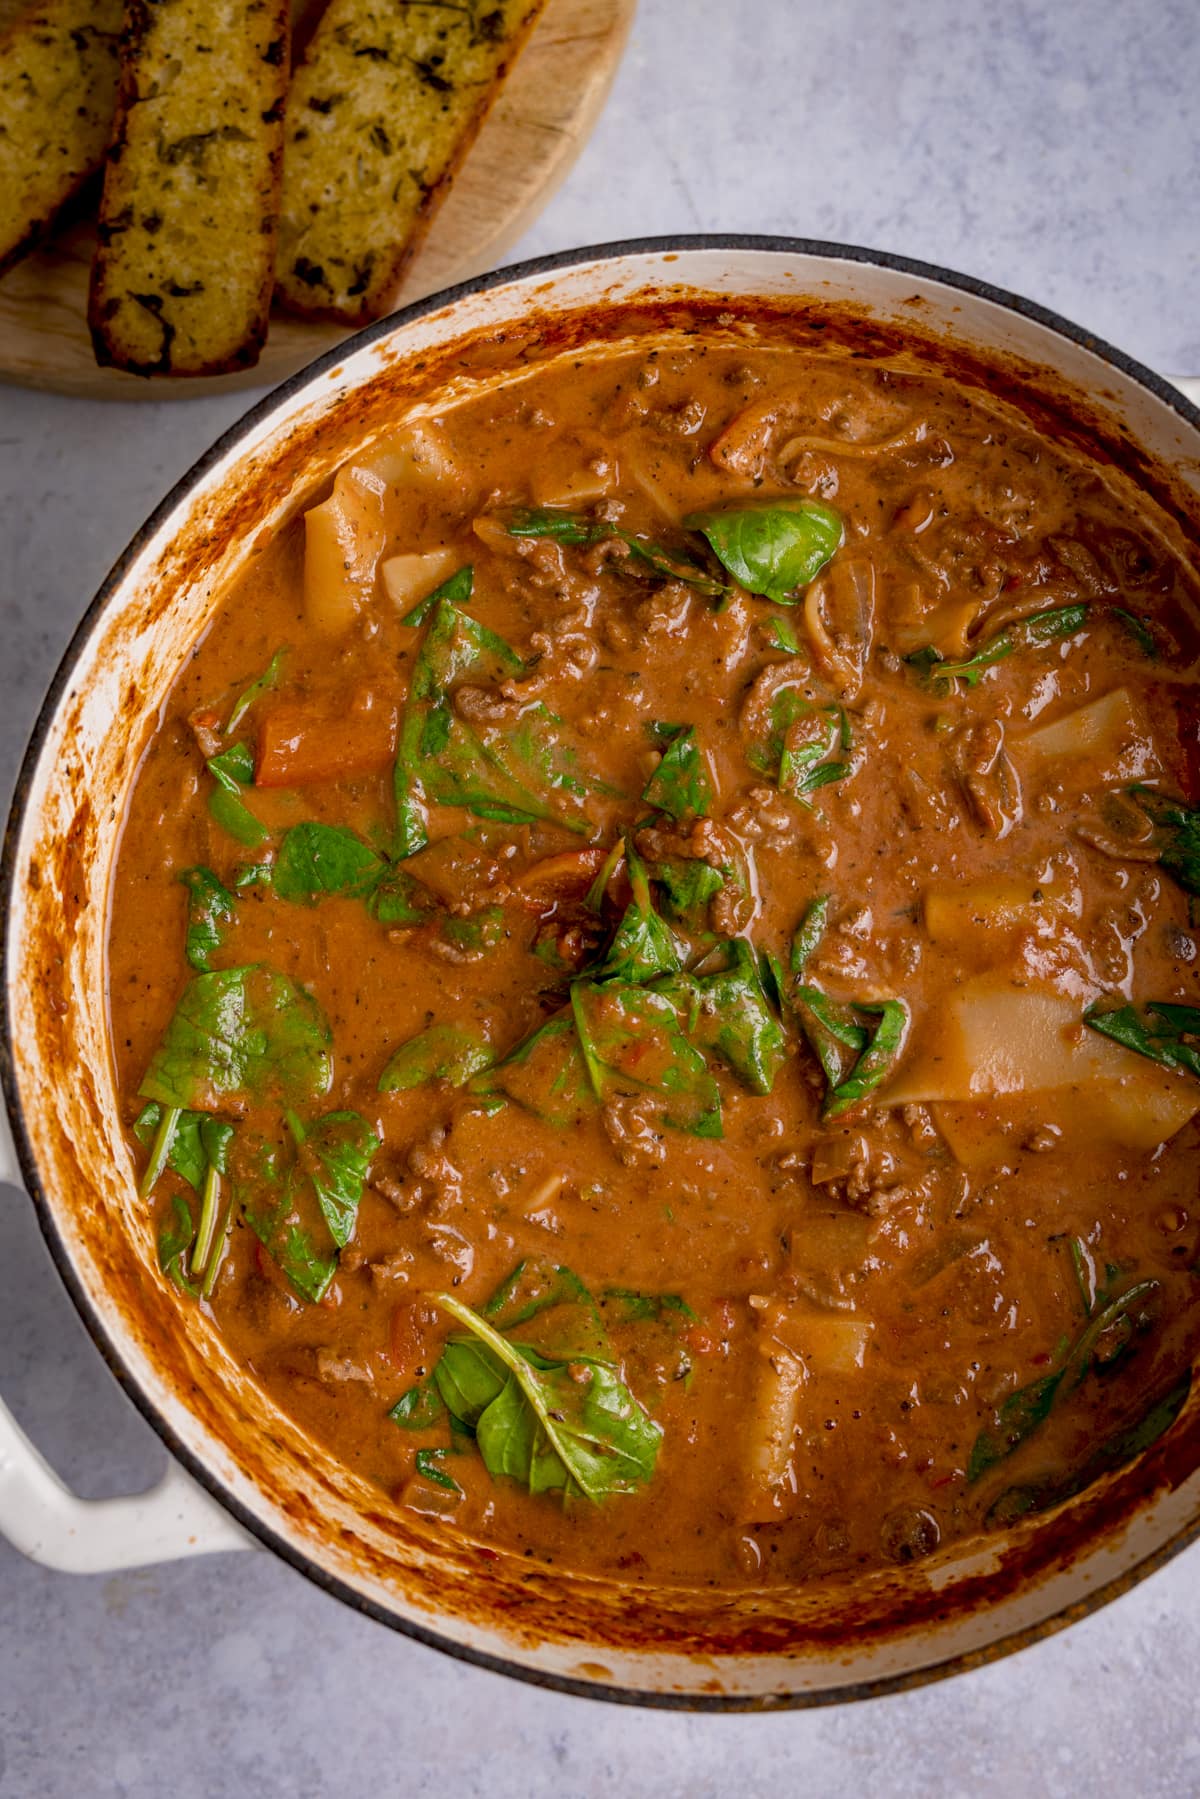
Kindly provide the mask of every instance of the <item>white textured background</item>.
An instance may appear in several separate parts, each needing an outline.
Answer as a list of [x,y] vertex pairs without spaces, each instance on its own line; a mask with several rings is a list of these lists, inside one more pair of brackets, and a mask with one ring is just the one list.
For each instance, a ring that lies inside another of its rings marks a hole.
[[[108,1579],[63,1578],[34,1569],[0,1543],[0,1796],[36,1799],[242,1799],[487,1795],[487,1799],[889,1795],[1193,1795],[1200,1791],[1200,1549],[1074,1630],[995,1667],[909,1695],[819,1713],[719,1719],[631,1712],[542,1693],[464,1668],[361,1620],[266,1555],[220,1558]],[[637,234],[722,229],[808,234],[899,251],[983,276],[1058,309],[1166,373],[1200,374],[1200,8],[1197,0],[1055,0],[825,0],[643,0],[628,54],[600,127],[564,189],[520,249],[526,254]],[[6,797],[45,683],[106,568],[156,500],[246,402],[229,398],[112,408],[0,388],[0,796]],[[0,1388],[62,1472],[91,1497],[131,1490],[155,1478],[163,1454],[86,1343],[19,1194],[0,1194]]]

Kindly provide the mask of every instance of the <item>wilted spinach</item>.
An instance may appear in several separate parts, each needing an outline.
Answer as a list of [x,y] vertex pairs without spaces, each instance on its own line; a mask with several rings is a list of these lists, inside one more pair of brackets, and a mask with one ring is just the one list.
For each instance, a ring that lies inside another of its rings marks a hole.
[[643,793],[643,799],[657,810],[678,821],[707,816],[711,809],[713,796],[710,775],[693,726],[661,725],[653,726],[655,741],[666,745],[660,762],[649,779]]
[[535,508],[520,511],[510,516],[506,526],[511,536],[546,538],[569,545],[590,545],[606,540],[618,540],[626,546],[631,556],[665,578],[681,581],[709,597],[720,598],[728,591],[725,584],[712,578],[688,555],[674,553],[607,520],[586,518],[582,515],[555,508]]
[[769,1094],[786,1055],[786,1037],[764,991],[759,964],[751,945],[743,939],[734,939],[727,945],[727,968],[705,975],[681,974],[657,983],[654,990],[670,1000],[688,1040],[723,1060],[754,1093]]
[[235,1190],[243,1202],[245,1220],[300,1294],[314,1304],[323,1297],[338,1267],[338,1251],[352,1239],[364,1184],[379,1142],[364,1120],[353,1111],[337,1111],[306,1123],[289,1111],[288,1124],[296,1153],[289,1159],[274,1145],[259,1143],[249,1149],[235,1175]]
[[795,603],[841,545],[844,535],[842,519],[834,509],[812,499],[779,499],[742,507],[699,512],[685,519],[684,524],[703,533],[721,564],[749,592],[785,605]]
[[1131,1320],[1144,1301],[1159,1289],[1158,1281],[1151,1279],[1135,1283],[1128,1290],[1094,1310],[1083,1330],[1067,1350],[1058,1367],[1008,1395],[994,1413],[992,1424],[980,1431],[973,1445],[967,1466],[967,1482],[975,1482],[994,1465],[1010,1456],[1048,1417],[1065,1385],[1067,1391],[1080,1384],[1096,1363],[1098,1346],[1104,1335],[1123,1320]]
[[328,895],[360,899],[381,923],[391,925],[416,925],[433,916],[434,902],[404,868],[372,848],[348,828],[311,821],[294,825],[284,835],[273,867],[272,884],[278,896],[290,902],[311,904]]
[[194,969],[203,972],[209,969],[211,955],[221,947],[223,939],[222,925],[231,923],[235,915],[235,899],[209,867],[197,866],[182,871],[178,878],[187,887],[189,898],[189,912],[185,946],[185,957]]
[[820,1114],[825,1121],[836,1119],[869,1097],[890,1076],[905,1045],[910,1021],[909,1007],[901,999],[849,1005],[834,1001],[811,983],[800,983],[792,986],[789,1000],[829,1083]]
[[635,983],[643,983],[659,975],[673,973],[683,966],[683,949],[664,920],[654,908],[645,865],[628,842],[625,851],[632,893],[632,898],[616,930],[606,955],[592,973],[593,980],[617,979]]
[[717,1138],[722,1134],[720,1093],[702,1055],[690,1044],[680,1028],[674,1006],[665,995],[621,980],[601,982],[576,981],[571,989],[571,1005],[583,1057],[595,1096],[603,1104],[619,1096],[646,1099],[647,1109],[660,1124],[695,1136]]
[[514,1342],[450,1293],[440,1293],[434,1300],[471,1334],[450,1338],[434,1373],[440,1394],[450,1413],[472,1431],[490,1474],[513,1477],[535,1494],[555,1490],[598,1503],[617,1495],[635,1492],[652,1478],[663,1431],[645,1412],[610,1363],[573,1354],[561,1361]]
[[224,732],[226,736],[232,735],[246,714],[262,694],[271,689],[277,684],[287,652],[287,647],[283,646],[275,652],[266,668],[239,696],[232,710]]
[[378,1081],[379,1092],[406,1091],[436,1080],[444,1081],[455,1087],[462,1087],[471,1077],[492,1065],[493,1053],[489,1045],[472,1033],[458,1026],[434,1024],[401,1045],[390,1058]]
[[1131,1050],[1166,1067],[1182,1069],[1200,1079],[1200,1008],[1165,1002],[1151,1002],[1144,1007],[1142,1015],[1133,1005],[1111,1007],[1106,1001],[1097,1001],[1084,1013],[1084,1022],[1092,1029]]
[[988,669],[1016,652],[1042,648],[1053,642],[1073,635],[1083,628],[1088,619],[1089,607],[1083,603],[1039,612],[1017,622],[991,638],[969,659],[955,663],[942,659],[935,650],[920,651],[906,659],[925,670],[933,682],[952,682],[959,679],[973,688]]
[[169,1108],[208,1113],[271,1096],[296,1104],[319,1097],[328,1089],[332,1076],[329,1028],[313,997],[267,965],[257,964],[198,974],[188,983],[139,1089],[139,1095]]
[[1173,875],[1187,892],[1200,895],[1200,812],[1142,785],[1131,787],[1130,792],[1154,825],[1160,865]]
[[454,689],[464,680],[483,686],[524,673],[525,663],[509,645],[443,595],[431,608],[413,668],[394,772],[396,815],[394,854],[406,858],[427,843],[425,806],[430,803],[466,808],[480,818],[515,824],[551,820],[573,831],[587,831],[578,803],[586,789],[559,720],[539,702],[530,703],[502,725],[479,718],[468,722],[454,706]]
[[244,742],[237,742],[210,758],[206,765],[216,784],[209,797],[208,808],[213,819],[239,842],[248,847],[258,847],[267,842],[270,834],[242,799],[242,789],[253,782],[254,766],[252,753]]

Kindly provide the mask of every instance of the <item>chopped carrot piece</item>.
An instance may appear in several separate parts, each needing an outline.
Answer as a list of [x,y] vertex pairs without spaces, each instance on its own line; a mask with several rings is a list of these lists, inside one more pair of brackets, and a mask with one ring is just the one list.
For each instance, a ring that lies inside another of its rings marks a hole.
[[368,692],[359,692],[348,705],[338,705],[331,696],[323,696],[319,704],[299,702],[279,706],[263,716],[257,747],[254,785],[266,788],[296,787],[328,782],[385,769],[394,759],[397,728],[396,705]]

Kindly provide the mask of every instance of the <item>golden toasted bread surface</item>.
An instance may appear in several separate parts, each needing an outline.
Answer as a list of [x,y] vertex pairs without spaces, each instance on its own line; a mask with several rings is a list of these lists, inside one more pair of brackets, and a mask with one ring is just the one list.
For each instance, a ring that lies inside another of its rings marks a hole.
[[58,211],[102,160],[112,126],[118,82],[118,42],[122,21],[122,0],[47,0],[24,14],[0,37],[0,274],[42,238]]
[[360,324],[389,310],[401,273],[496,95],[504,74],[544,4],[544,0],[461,0],[461,4],[410,3],[406,0],[331,0],[293,80],[288,94],[284,182],[278,253],[278,296],[297,314]]
[[98,360],[143,374],[195,375],[248,366],[256,362],[268,325],[280,188],[284,98],[288,68],[289,5],[279,0],[128,0],[116,129],[107,162],[88,317]]

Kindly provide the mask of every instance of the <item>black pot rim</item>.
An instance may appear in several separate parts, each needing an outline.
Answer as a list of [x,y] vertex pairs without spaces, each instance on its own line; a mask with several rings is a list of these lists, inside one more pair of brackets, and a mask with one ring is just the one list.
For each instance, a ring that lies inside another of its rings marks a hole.
[[0,859],[0,914],[7,923],[0,941],[0,980],[4,997],[0,1074],[20,1169],[53,1262],[93,1342],[123,1389],[175,1459],[252,1536],[327,1593],[402,1635],[471,1665],[558,1692],[632,1706],[724,1714],[813,1708],[904,1691],[1000,1658],[1064,1627],[1108,1602],[1169,1561],[1200,1535],[1200,1516],[1128,1572],[1092,1591],[1086,1599],[986,1646],[892,1676],[851,1682],[822,1690],[746,1695],[652,1691],[544,1672],[517,1659],[472,1648],[437,1629],[396,1614],[366,1597],[251,1513],[181,1438],[124,1366],[123,1356],[70,1259],[33,1155],[17,1088],[13,1054],[8,927],[17,876],[16,851],[43,746],[78,661],[132,565],[169,515],[260,423],[349,356],[468,296],[586,264],[639,256],[711,251],[766,253],[880,267],[948,287],[1019,315],[1082,348],[1149,392],[1200,432],[1200,410],[1168,382],[1139,362],[1048,308],[977,278],[915,259],[858,246],[787,236],[713,233],[636,238],[589,246],[509,264],[418,300],[342,341],[268,393],[221,435],[168,492],[111,568],[73,633],[38,714],[17,778]]

